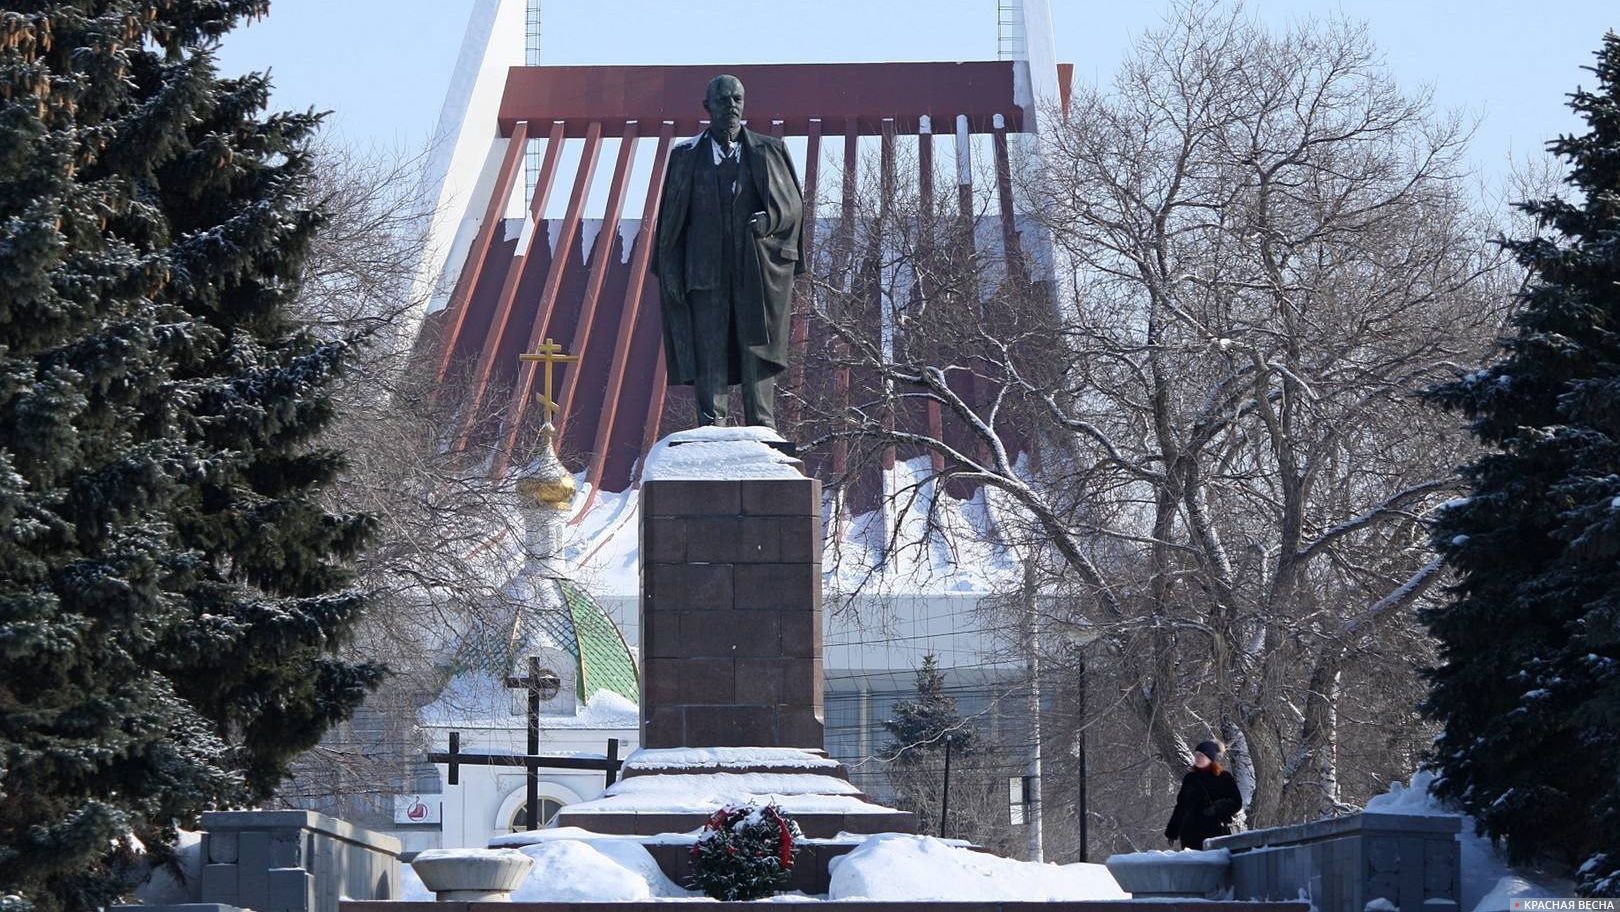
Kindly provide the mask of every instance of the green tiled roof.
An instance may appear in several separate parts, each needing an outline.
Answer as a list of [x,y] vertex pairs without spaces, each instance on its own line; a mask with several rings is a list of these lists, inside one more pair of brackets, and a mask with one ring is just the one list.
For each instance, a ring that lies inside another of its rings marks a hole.
[[608,690],[619,694],[632,702],[639,702],[639,676],[635,662],[620,631],[603,609],[583,590],[570,581],[558,580],[571,621],[573,636],[563,641],[573,643],[571,651],[578,661],[578,697],[582,704],[598,691]]

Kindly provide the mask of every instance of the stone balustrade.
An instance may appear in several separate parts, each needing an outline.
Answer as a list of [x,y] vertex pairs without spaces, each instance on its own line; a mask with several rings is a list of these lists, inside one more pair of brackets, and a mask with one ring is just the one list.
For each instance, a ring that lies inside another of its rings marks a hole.
[[1364,912],[1368,903],[1383,899],[1404,912],[1456,912],[1461,901],[1459,817],[1447,815],[1427,816],[1362,813],[1303,824],[1250,831],[1209,840],[1205,848],[1227,850],[1231,857],[1229,875],[1235,900],[1291,900],[1307,897],[1318,912]]

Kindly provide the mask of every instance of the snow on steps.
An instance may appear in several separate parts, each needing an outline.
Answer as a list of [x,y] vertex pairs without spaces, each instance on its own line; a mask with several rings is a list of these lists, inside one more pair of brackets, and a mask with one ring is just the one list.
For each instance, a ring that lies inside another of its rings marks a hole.
[[653,775],[699,774],[719,772],[781,774],[793,774],[811,772],[847,779],[848,773],[840,762],[826,756],[824,751],[793,748],[712,747],[704,748],[642,749],[633,752],[625,761],[622,772],[625,777]]
[[774,802],[798,821],[806,837],[831,838],[842,832],[865,834],[915,831],[915,816],[867,801],[856,786],[851,784],[842,765],[819,751],[790,748],[718,747],[638,750],[625,760],[625,777],[592,800],[566,806],[556,818],[558,827],[577,827],[603,834],[648,835],[691,832],[702,826],[708,816],[723,805]]
[[809,893],[826,893],[834,861],[859,846],[866,836],[876,834],[910,834],[916,832],[916,816],[868,801],[849,779],[842,765],[821,751],[791,748],[713,747],[639,750],[626,759],[624,777],[591,800],[568,805],[558,813],[551,828],[497,837],[491,846],[533,846],[558,839],[615,836],[637,838],[671,880],[684,883],[690,876],[690,847],[699,830],[716,810],[725,805],[775,803],[797,822],[806,838],[803,855],[794,872],[793,888]]

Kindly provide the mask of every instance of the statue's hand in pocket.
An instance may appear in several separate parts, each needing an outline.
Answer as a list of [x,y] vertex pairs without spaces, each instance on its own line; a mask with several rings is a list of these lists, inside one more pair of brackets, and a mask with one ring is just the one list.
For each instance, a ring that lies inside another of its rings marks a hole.
[[765,237],[768,233],[767,227],[768,217],[766,212],[760,211],[752,214],[749,223],[750,228],[756,238],[760,238]]

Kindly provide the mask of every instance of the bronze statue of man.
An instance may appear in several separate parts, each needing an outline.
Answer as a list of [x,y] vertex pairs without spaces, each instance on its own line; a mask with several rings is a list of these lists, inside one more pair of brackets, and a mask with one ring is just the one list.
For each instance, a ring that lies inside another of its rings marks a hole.
[[802,234],[802,193],[796,171],[782,140],[743,128],[744,88],[736,76],[718,75],[708,85],[703,105],[710,117],[709,128],[671,149],[657,221],[656,253],[652,267],[660,285],[668,383],[693,386],[699,425],[727,424],[729,385],[741,386],[745,424],[774,427],[775,376],[786,368],[793,282],[805,268]]

